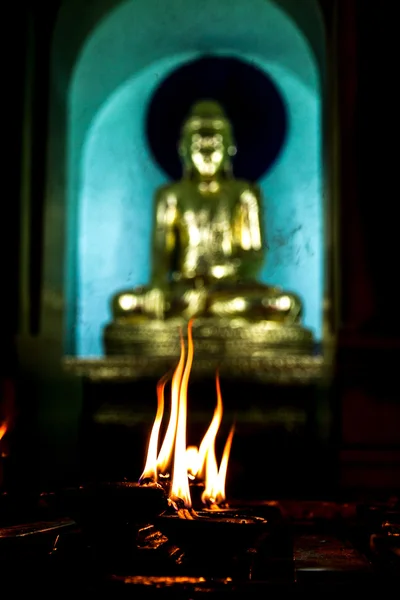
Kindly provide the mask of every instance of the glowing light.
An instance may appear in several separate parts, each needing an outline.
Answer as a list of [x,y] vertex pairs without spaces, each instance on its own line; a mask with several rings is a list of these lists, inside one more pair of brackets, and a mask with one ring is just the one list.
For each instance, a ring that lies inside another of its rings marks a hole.
[[251,234],[248,228],[242,228],[241,235],[241,245],[244,250],[250,250],[252,241],[251,240]]
[[0,442],[2,439],[12,426],[14,418],[14,392],[12,384],[7,380],[4,383],[4,402],[0,406]]
[[125,310],[131,310],[137,307],[137,298],[134,296],[130,294],[123,294],[119,299],[119,303],[122,309]]
[[197,446],[189,446],[186,450],[186,466],[189,479],[194,480],[199,470],[199,454]]
[[[192,320],[188,325],[188,347],[186,364],[183,372],[179,394],[178,420],[177,423],[173,471],[173,475],[171,485],[170,497],[173,499],[179,499],[184,502],[185,508],[190,509],[192,505],[186,466],[186,431],[187,409],[187,393],[189,378],[193,360]],[[183,344],[182,333],[181,335],[181,340]]]
[[210,454],[208,469],[212,470],[211,462],[212,458],[215,457],[215,440],[222,418],[223,409],[222,398],[220,392],[219,377],[217,373],[216,377],[217,399],[217,403],[212,420],[206,433],[200,445],[198,455],[198,476],[204,476],[204,469],[206,469],[206,478],[207,476],[207,471],[206,458],[208,461],[208,457]]
[[214,506],[225,501],[225,484],[228,462],[234,430],[232,427],[225,445],[220,467],[218,470],[215,452],[215,441],[222,418],[223,406],[219,378],[217,373],[216,381],[217,399],[217,404],[212,421],[199,449],[199,462],[202,466],[202,460],[205,453],[205,488],[202,497],[203,503],[209,504]]
[[212,124],[215,129],[223,129],[224,127],[224,123],[223,121],[219,119],[214,119],[216,120],[213,120]]
[[234,432],[234,426],[232,426],[227,439],[225,445],[221,462],[220,467],[218,473],[218,478],[215,486],[212,492],[214,500],[217,505],[225,502],[226,498],[225,488],[226,480],[227,470],[232,443]]
[[161,473],[165,474],[169,466],[172,456],[176,432],[178,413],[178,406],[181,382],[185,359],[185,349],[183,339],[181,334],[181,353],[179,362],[172,379],[171,390],[171,406],[170,417],[167,429],[161,449],[157,459],[157,464]]
[[247,303],[246,299],[242,297],[238,297],[230,300],[223,300],[214,302],[212,309],[212,313],[221,314],[225,313],[229,314],[234,313],[242,313],[246,309]]
[[249,191],[245,191],[241,196],[241,219],[243,224],[242,229],[242,247],[246,250],[252,249],[256,250],[260,250],[262,246],[261,240],[259,223],[260,219],[258,201],[255,195]]
[[200,129],[201,125],[201,121],[200,119],[194,118],[189,121],[188,126],[189,126],[194,129]]
[[220,151],[214,151],[212,154],[212,159],[214,163],[220,163],[223,157],[223,153]]
[[288,310],[291,308],[292,302],[290,297],[285,295],[277,299],[276,304],[277,308],[281,310]]
[[245,310],[246,309],[247,303],[246,299],[241,297],[238,297],[232,300],[232,309],[237,312],[241,312]]
[[214,276],[218,279],[223,278],[226,273],[226,268],[223,266],[221,265],[217,265],[213,267],[212,272]]
[[215,181],[211,181],[208,187],[211,192],[214,192],[218,191],[219,187],[219,183]]
[[143,473],[140,478],[140,481],[151,480],[157,481],[157,458],[159,434],[164,410],[164,390],[170,374],[165,374],[160,380],[157,385],[157,410],[154,424],[152,430],[149,443],[145,467]]

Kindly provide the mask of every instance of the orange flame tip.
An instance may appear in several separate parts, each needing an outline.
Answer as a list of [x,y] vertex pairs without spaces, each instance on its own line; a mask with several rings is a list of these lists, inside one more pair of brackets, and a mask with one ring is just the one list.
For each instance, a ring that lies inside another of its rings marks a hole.
[[159,434],[164,411],[164,392],[165,386],[169,378],[169,373],[168,373],[162,377],[157,384],[157,411],[149,442],[146,462],[144,470],[138,482],[142,483],[148,480],[157,481],[157,457]]
[[[192,505],[186,466],[186,432],[187,410],[187,395],[188,385],[193,359],[192,321],[189,321],[188,328],[188,346],[186,363],[182,377],[179,395],[178,417],[175,444],[175,448],[172,480],[170,494],[170,498],[178,498],[182,500],[186,508],[190,509]],[[181,334],[181,343],[183,343],[182,332]]]
[[170,464],[173,452],[177,426],[178,412],[179,398],[181,383],[185,360],[185,348],[182,335],[180,332],[180,338],[181,352],[180,359],[173,375],[171,386],[171,405],[170,418],[163,442],[157,460],[157,465],[160,472],[165,475]]

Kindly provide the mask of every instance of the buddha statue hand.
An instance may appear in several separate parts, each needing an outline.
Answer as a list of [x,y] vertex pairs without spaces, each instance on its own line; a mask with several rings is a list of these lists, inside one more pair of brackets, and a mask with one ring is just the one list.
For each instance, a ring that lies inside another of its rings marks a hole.
[[162,288],[158,287],[143,286],[132,290],[125,290],[113,298],[112,307],[112,312],[115,319],[134,319],[145,316],[150,318],[163,319],[168,305],[166,301],[166,293]]
[[157,287],[146,289],[142,297],[141,308],[141,313],[153,318],[161,320],[181,316],[187,319],[202,316],[206,309],[207,293],[206,288],[189,285],[178,285],[174,287]]
[[114,297],[112,304],[112,312],[114,319],[119,320],[124,319],[128,319],[128,321],[146,318],[161,320],[182,316],[187,319],[203,315],[206,307],[207,293],[205,287],[197,287],[192,284],[178,284],[173,287],[169,286],[143,286],[130,290],[124,291]]
[[157,319],[163,319],[165,314],[166,306],[166,296],[164,290],[157,288],[152,288],[144,294],[143,299],[143,304],[142,309],[144,313]]
[[237,282],[231,285],[224,283],[216,284],[210,288],[207,300],[207,313],[211,316],[226,318],[243,318],[256,321],[263,320],[285,323],[288,325],[297,323],[301,320],[302,304],[300,299],[296,294],[285,292],[277,287],[261,284],[257,282]]
[[178,284],[172,293],[170,293],[166,302],[164,318],[173,317],[177,317],[181,316],[188,320],[196,317],[203,316],[206,310],[207,296],[207,291],[205,287],[197,287],[192,284]]

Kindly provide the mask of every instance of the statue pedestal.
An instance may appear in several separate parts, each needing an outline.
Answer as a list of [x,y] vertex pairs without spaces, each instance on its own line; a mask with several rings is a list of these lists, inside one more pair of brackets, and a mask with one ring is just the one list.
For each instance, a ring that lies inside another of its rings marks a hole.
[[[330,361],[321,355],[298,355],[288,354],[281,357],[266,356],[257,358],[245,357],[237,358],[212,356],[208,358],[195,358],[191,372],[190,381],[214,380],[217,368],[223,380],[241,381],[282,386],[298,386],[321,385],[325,387],[332,377],[332,367]],[[103,358],[84,358],[66,357],[63,362],[64,371],[74,376],[82,377],[88,381],[100,383],[113,383],[132,382],[142,380],[154,380],[154,384],[164,374],[177,366],[178,357],[151,358],[137,355],[133,356],[114,356]]]
[[[217,359],[228,358],[234,359],[272,357],[290,354],[299,355],[309,355],[313,353],[314,343],[312,332],[299,325],[287,325],[267,321],[251,322],[241,319],[199,318],[193,321],[193,337],[196,359],[209,358]],[[180,330],[186,340],[188,322],[181,318],[166,320],[148,320],[129,324],[116,322],[108,325],[105,330],[104,337],[105,352],[107,356],[137,356],[153,358],[167,358],[178,359],[180,352]]]
[[[216,368],[224,378],[280,384],[308,384],[326,379],[329,370],[326,358],[316,351],[311,332],[299,326],[286,326],[268,322],[251,323],[241,320],[199,319],[193,322],[194,358],[191,379],[215,378]],[[181,318],[165,321],[149,321],[130,325],[114,323],[107,326],[104,339],[107,356],[97,359],[66,358],[63,365],[66,370],[94,381],[132,381],[145,378],[158,378],[177,365],[180,353],[179,327],[186,339],[187,322]]]

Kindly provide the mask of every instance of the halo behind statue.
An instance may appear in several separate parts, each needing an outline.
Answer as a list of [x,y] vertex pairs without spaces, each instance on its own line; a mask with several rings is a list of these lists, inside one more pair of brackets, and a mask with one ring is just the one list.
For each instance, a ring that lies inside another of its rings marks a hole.
[[287,130],[287,114],[283,99],[271,78],[251,63],[232,57],[207,56],[183,65],[163,80],[155,92],[148,107],[146,126],[148,142],[155,160],[172,179],[179,179],[183,173],[177,150],[183,120],[187,117],[193,104],[201,99],[213,99],[221,104],[233,126],[233,132],[238,151],[233,160],[233,169],[235,177],[255,181],[268,171],[279,155],[285,141]]

